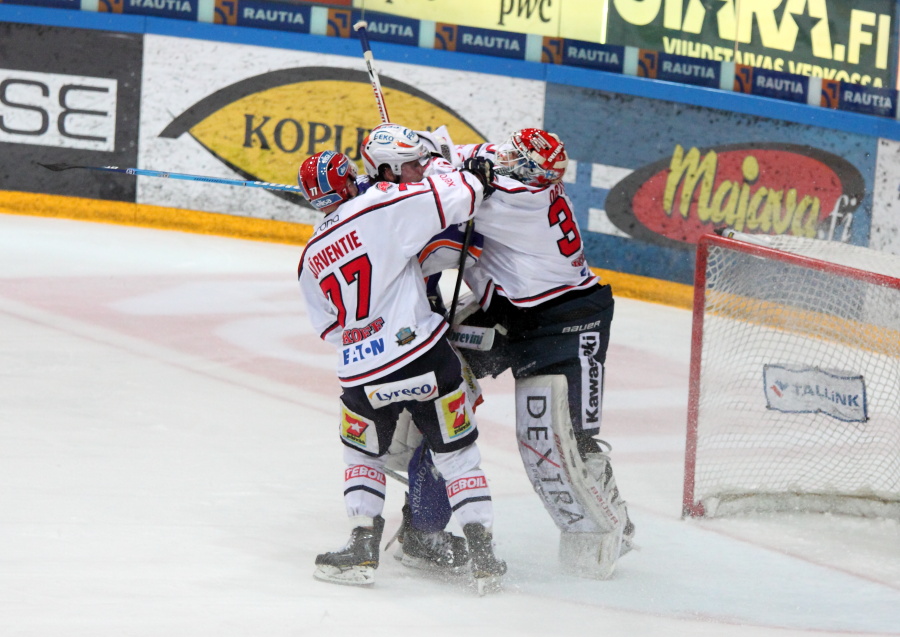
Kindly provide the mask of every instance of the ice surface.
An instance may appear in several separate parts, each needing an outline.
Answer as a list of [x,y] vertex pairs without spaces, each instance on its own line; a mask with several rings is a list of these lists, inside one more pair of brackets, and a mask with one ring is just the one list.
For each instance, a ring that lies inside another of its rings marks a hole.
[[[622,559],[614,579],[601,582],[564,575],[556,562],[557,531],[525,477],[513,438],[513,383],[507,375],[483,384],[487,401],[478,411],[481,450],[495,500],[497,553],[510,564],[504,593],[479,599],[466,585],[421,577],[384,555],[374,588],[360,589],[323,584],[312,578],[314,556],[343,545],[349,533],[343,508],[341,447],[337,438],[337,394],[333,352],[311,332],[296,282],[297,247],[75,221],[0,215],[0,636],[123,636],[468,635],[665,635],[669,636],[900,635],[900,524],[890,521],[804,515],[700,521],[680,519],[690,326],[689,311],[618,299],[607,368],[603,437],[611,442],[617,478],[637,527],[638,549]],[[385,517],[389,536],[399,524],[403,485],[390,481]]]

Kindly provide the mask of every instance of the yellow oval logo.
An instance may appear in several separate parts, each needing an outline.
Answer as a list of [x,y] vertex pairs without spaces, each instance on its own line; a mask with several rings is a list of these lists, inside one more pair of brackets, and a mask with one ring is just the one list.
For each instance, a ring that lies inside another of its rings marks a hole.
[[[344,152],[361,166],[359,150],[362,139],[381,121],[368,75],[361,71],[327,67],[310,67],[282,70],[249,78],[220,90],[197,103],[173,120],[159,136],[165,138],[176,138],[187,132],[211,153],[246,179],[295,185],[298,166],[306,157],[324,150]],[[431,130],[445,124],[455,144],[483,143],[486,139],[459,115],[424,92],[389,77],[382,77],[381,82],[390,119],[415,130]],[[272,193],[307,206],[302,198],[292,193]]]

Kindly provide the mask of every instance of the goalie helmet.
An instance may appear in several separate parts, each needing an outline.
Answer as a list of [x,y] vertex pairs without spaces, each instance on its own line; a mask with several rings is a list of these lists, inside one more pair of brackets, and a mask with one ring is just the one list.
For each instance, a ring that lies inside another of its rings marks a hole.
[[310,204],[319,210],[352,199],[356,193],[351,192],[350,182],[355,182],[358,171],[357,167],[346,155],[332,151],[322,151],[306,159],[301,165],[298,172],[298,181],[304,196]]
[[568,162],[564,145],[557,135],[540,129],[527,128],[514,132],[510,139],[499,147],[496,153],[497,162],[496,173],[507,175],[529,185],[543,187],[557,183],[563,178]]
[[419,137],[416,132],[400,125],[388,123],[378,126],[362,141],[361,152],[366,173],[371,177],[375,179],[379,178],[379,169],[382,165],[386,165],[399,177],[402,164],[414,160],[423,165],[430,159],[431,153]]

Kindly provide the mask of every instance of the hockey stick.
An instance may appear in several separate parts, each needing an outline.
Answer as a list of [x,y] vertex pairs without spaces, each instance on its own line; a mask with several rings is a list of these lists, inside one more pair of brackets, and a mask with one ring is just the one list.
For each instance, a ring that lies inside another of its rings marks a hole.
[[383,125],[390,122],[382,89],[378,75],[374,68],[374,60],[368,38],[367,26],[367,22],[362,20],[353,25],[354,30],[358,33],[363,52],[363,56],[365,60],[369,77],[374,91],[375,98]]
[[73,169],[79,169],[110,172],[120,173],[137,176],[157,177],[238,186],[260,188],[273,191],[285,191],[303,195],[302,189],[298,186],[257,181],[246,181],[231,179],[161,171],[132,168],[123,168],[112,166],[94,166],[70,164],[66,163],[47,164],[36,162],[43,167],[56,172]]
[[459,298],[460,290],[468,251],[472,238],[474,227],[474,221],[471,219],[467,222],[464,236],[453,297],[449,313],[448,321],[452,330],[456,312],[456,308]]

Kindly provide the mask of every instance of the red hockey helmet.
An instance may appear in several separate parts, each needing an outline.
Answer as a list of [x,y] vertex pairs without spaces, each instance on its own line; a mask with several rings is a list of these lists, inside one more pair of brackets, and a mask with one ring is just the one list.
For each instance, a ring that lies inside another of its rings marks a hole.
[[356,165],[344,154],[331,151],[322,151],[306,159],[301,165],[298,172],[298,181],[305,198],[316,208],[320,210],[333,205],[342,203],[356,196],[350,190],[350,182],[355,180],[358,172]]
[[497,174],[505,174],[532,186],[547,186],[558,182],[563,178],[568,162],[564,145],[557,135],[540,129],[526,128],[513,133],[509,140],[499,146],[496,155],[497,159],[496,170]]

